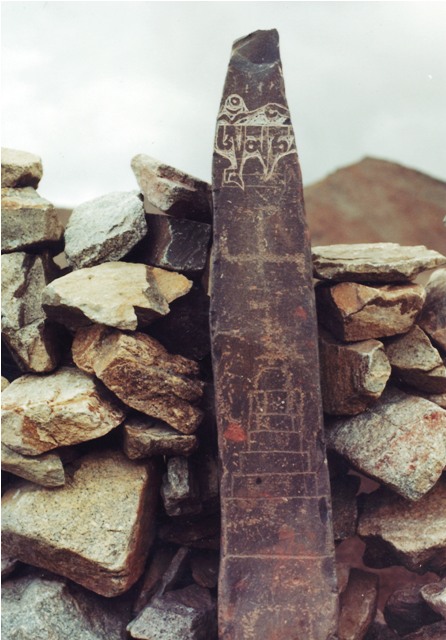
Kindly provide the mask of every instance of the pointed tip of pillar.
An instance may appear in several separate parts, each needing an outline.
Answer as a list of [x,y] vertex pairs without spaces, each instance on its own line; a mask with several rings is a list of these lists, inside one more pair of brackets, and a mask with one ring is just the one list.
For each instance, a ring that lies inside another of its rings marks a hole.
[[236,53],[252,64],[270,64],[280,60],[279,47],[279,35],[276,29],[258,30],[246,36],[235,41],[233,47],[233,53]]

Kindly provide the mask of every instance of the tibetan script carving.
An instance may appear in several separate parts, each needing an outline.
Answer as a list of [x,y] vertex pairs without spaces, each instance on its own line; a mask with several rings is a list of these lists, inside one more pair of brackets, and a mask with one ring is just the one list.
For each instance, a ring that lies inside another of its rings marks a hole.
[[221,640],[325,640],[336,637],[337,599],[328,474],[322,436],[322,416],[318,366],[316,317],[311,272],[311,253],[303,205],[301,176],[285,93],[276,30],[257,32],[235,43],[228,71],[220,113],[218,117],[213,169],[214,233],[211,285],[211,331],[221,463],[222,545],[219,592],[219,636]]

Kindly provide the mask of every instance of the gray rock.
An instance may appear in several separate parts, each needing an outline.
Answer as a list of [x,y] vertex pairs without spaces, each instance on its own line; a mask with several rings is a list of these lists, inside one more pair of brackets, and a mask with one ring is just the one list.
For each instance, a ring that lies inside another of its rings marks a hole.
[[446,352],[446,269],[442,268],[432,273],[426,286],[426,301],[424,305],[418,321],[419,324],[439,348]]
[[1,377],[1,391],[3,391],[8,385],[9,387],[10,382],[9,381],[6,377],[2,376]]
[[40,157],[34,154],[28,152],[6,148],[1,148],[1,187],[4,188],[8,187],[12,188],[29,187],[37,188],[43,174],[42,162]]
[[207,550],[194,550],[191,560],[191,564],[192,576],[195,582],[200,586],[212,589],[217,587],[219,571],[219,554],[217,551]]
[[446,619],[446,579],[436,583],[430,583],[422,586],[420,592],[421,596],[433,611],[437,613]]
[[167,473],[163,476],[163,480],[161,490],[161,494],[166,512],[169,516],[176,516],[201,513],[202,505],[200,499],[199,485],[195,470],[189,459],[185,457],[175,457],[169,459],[167,463]]
[[159,421],[143,416],[127,418],[123,424],[123,431],[124,435],[123,448],[127,456],[131,459],[139,459],[158,455],[175,456],[187,456],[197,449],[198,443],[197,437],[193,435],[183,435],[169,426]]
[[55,453],[46,453],[39,456],[32,457],[23,455],[14,451],[2,443],[1,446],[1,468],[5,471],[40,485],[48,487],[61,486],[65,483],[65,477],[64,468],[60,456]]
[[137,192],[113,192],[82,204],[74,208],[69,219],[65,232],[65,251],[68,263],[77,269],[85,267],[90,267],[103,262],[117,261],[129,252],[147,233],[147,225],[144,212],[143,204]]
[[441,621],[430,625],[424,626],[417,631],[406,636],[405,635],[405,640],[444,640],[446,637],[446,621]]

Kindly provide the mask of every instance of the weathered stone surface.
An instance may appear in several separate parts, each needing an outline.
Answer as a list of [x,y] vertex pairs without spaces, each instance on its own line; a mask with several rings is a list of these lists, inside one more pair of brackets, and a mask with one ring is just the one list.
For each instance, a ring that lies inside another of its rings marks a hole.
[[370,626],[365,636],[364,635],[364,640],[398,640],[399,636],[395,633],[386,625],[375,621]]
[[340,601],[340,612],[338,630],[339,640],[362,640],[368,628],[374,619],[377,607],[378,589],[379,577],[375,574],[352,568],[350,572],[349,580],[345,591],[341,594]]
[[1,377],[1,391],[3,391],[8,385],[9,387],[10,382],[6,377],[2,376]]
[[149,203],[164,212],[179,218],[187,218],[199,221],[212,222],[212,214],[211,191],[210,185],[179,170],[158,161],[145,154],[139,154],[132,159],[131,166],[142,192]]
[[446,257],[436,251],[430,250],[423,246],[415,246],[403,247],[395,243],[372,243],[368,244],[355,244],[346,245],[342,244],[314,247],[312,249],[313,261],[313,272],[315,277],[323,280],[361,282],[382,282],[386,283],[413,280],[420,272],[442,266],[446,263]]
[[32,457],[23,455],[14,451],[2,443],[1,446],[1,468],[5,471],[40,485],[48,487],[61,486],[65,483],[65,477],[64,468],[60,456],[55,453],[46,453],[39,456]]
[[409,585],[392,593],[386,602],[384,609],[384,617],[388,625],[400,635],[406,635],[411,632],[416,630],[425,625],[431,624],[440,620],[441,616],[434,612],[423,599],[421,594],[419,585]]
[[446,580],[443,580],[437,583],[430,583],[422,586],[420,590],[421,596],[433,611],[437,613],[446,619]]
[[219,553],[215,551],[205,550],[194,550],[191,560],[191,564],[192,576],[195,582],[200,586],[211,589],[216,588],[218,583],[219,563]]
[[8,188],[2,189],[1,201],[2,207],[1,232],[1,253],[8,253],[12,251],[39,251],[46,248],[56,255],[63,247],[63,228],[58,218],[57,213],[52,204],[37,194],[33,188],[27,187],[23,189],[12,189]]
[[91,267],[77,270],[53,281],[44,291],[42,301],[47,316],[72,328],[94,323],[100,323],[126,330],[134,330],[151,322],[158,317],[169,313],[169,303],[188,292],[193,284],[183,275],[144,265],[120,262],[109,262]]
[[188,566],[191,552],[189,548],[185,547],[181,547],[175,553],[162,577],[159,588],[156,593],[155,598],[162,596],[165,593],[172,590],[182,578]]
[[161,489],[161,494],[166,512],[169,516],[176,516],[200,513],[202,509],[200,498],[199,485],[194,468],[189,459],[185,457],[172,457],[167,462],[167,472],[163,477],[163,481]]
[[124,451],[130,459],[138,459],[160,455],[173,456],[187,456],[197,449],[198,443],[196,436],[192,435],[183,435],[167,425],[156,420],[151,419],[144,416],[128,418],[123,425],[124,438],[123,445]]
[[438,394],[431,394],[420,392],[419,390],[415,390],[415,393],[435,404],[439,405],[441,408],[446,409],[446,393]]
[[443,640],[446,636],[446,621],[441,621],[431,625],[425,626],[415,632],[405,636],[405,640]]
[[346,457],[351,464],[367,475],[387,485],[408,500],[418,500],[432,488],[440,476],[446,464],[446,412],[433,403],[418,397],[408,395],[401,391],[389,388],[375,405],[362,414],[353,417],[332,419],[326,430],[326,445]]
[[365,541],[367,546],[363,561],[369,566],[381,567],[401,564],[410,570],[420,574],[431,571],[442,575],[446,574],[446,478],[442,478],[429,493],[416,503],[411,503],[385,489],[381,489],[365,497],[363,510],[358,522],[358,533]]
[[166,543],[172,543],[186,546],[197,549],[210,549],[216,550],[220,549],[220,519],[219,514],[214,513],[210,514],[176,518],[165,524],[161,525],[157,533],[159,538]]
[[182,589],[169,592],[154,601],[142,610],[138,617],[129,624],[127,629],[132,638],[144,640],[217,640],[217,628],[216,605],[207,589],[195,585],[191,585]]
[[123,410],[100,383],[96,382],[91,376],[75,368],[63,367],[56,372],[47,376],[27,375],[19,378],[9,385],[2,395],[2,443],[21,454],[34,456],[64,445],[76,444],[97,438],[109,432],[123,421],[125,414]]
[[147,461],[143,464],[129,461],[122,453],[115,451],[104,451],[86,455],[75,462],[70,473],[70,480],[62,487],[48,490],[26,482],[10,489],[3,495],[2,506],[3,545],[6,552],[24,562],[58,573],[104,596],[111,597],[124,593],[142,574],[153,536],[154,515],[159,485],[155,463]]
[[96,325],[78,330],[73,342],[72,351],[74,362],[87,373],[92,372],[127,405],[145,414],[164,421],[177,430],[188,435],[195,431],[202,418],[202,411],[192,404],[199,400],[203,392],[203,383],[192,377],[198,374],[198,364],[183,357],[170,354],[154,339],[147,335],[137,332],[130,335],[102,326]]
[[114,192],[84,203],[74,208],[69,219],[65,232],[65,251],[68,263],[76,268],[90,267],[105,262],[116,261],[126,255],[147,233],[147,225],[144,212],[143,204],[137,192]]
[[446,392],[446,368],[438,351],[433,345],[424,331],[416,325],[405,334],[389,340],[386,346],[386,353],[394,371],[398,377],[408,384],[428,393],[441,393]]
[[136,615],[142,610],[159,590],[161,586],[163,577],[176,553],[176,549],[171,546],[163,546],[155,548],[144,575],[142,586],[133,607],[133,614]]
[[1,187],[4,188],[8,187],[13,188],[32,187],[36,189],[43,175],[43,170],[41,158],[34,154],[24,151],[7,148],[1,148]]
[[147,234],[130,253],[126,259],[135,262],[151,265],[169,270],[183,272],[189,275],[198,275],[205,269],[212,228],[208,224],[161,214],[147,214],[146,218],[149,230]]
[[41,303],[41,295],[50,278],[44,257],[20,252],[15,252],[11,254],[4,254],[1,258],[2,280],[1,284],[2,302],[2,337],[8,346],[19,366],[23,371],[44,372],[52,371],[57,365],[59,357],[56,331],[47,321]]
[[407,332],[413,325],[423,305],[425,298],[425,292],[422,285],[415,284],[370,286],[349,282],[344,282],[331,287],[325,286],[316,286],[316,296],[319,322],[332,332],[337,338],[343,341],[358,341],[395,335]]
[[321,400],[318,376],[308,376],[309,371],[318,371],[317,334],[309,240],[305,220],[300,171],[285,93],[276,31],[258,31],[234,43],[217,124],[213,163],[214,231],[211,308],[212,353],[216,388],[216,408],[221,457],[222,551],[219,584],[219,634],[226,640],[287,640],[298,636],[310,640],[325,640],[336,633],[337,597],[328,474],[322,439]]
[[333,513],[333,527],[334,539],[338,542],[346,539],[355,536],[358,516],[358,511],[356,497],[360,484],[360,480],[357,476],[349,475],[344,476],[340,476],[331,480],[332,507]]
[[323,407],[324,412],[333,415],[354,415],[364,411],[367,407],[381,396],[391,372],[391,368],[382,343],[376,340],[368,340],[355,343],[344,344],[339,342],[326,331],[320,329],[319,336],[320,370]]
[[5,578],[11,575],[15,570],[19,564],[18,560],[9,556],[6,556],[2,551],[1,560],[1,578]]
[[58,640],[64,638],[75,640],[124,640],[126,621],[121,606],[110,606],[108,602],[93,594],[68,583],[62,579],[33,576],[26,576],[8,581],[2,585],[2,633],[4,640]]
[[446,351],[446,269],[442,268],[432,273],[426,286],[426,300],[419,318],[418,323],[436,344],[444,351]]

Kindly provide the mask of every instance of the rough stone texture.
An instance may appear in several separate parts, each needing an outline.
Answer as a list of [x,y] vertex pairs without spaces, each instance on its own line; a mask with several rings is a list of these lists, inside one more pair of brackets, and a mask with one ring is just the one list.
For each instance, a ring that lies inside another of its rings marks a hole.
[[433,611],[437,613],[446,619],[446,580],[439,581],[441,582],[427,584],[421,587],[420,592],[421,596]]
[[4,640],[58,640],[66,637],[72,640],[125,640],[125,622],[122,618],[123,608],[116,605],[111,606],[101,598],[74,585],[68,584],[66,580],[53,577],[26,576],[5,582],[2,586],[2,633]]
[[386,353],[395,373],[406,383],[428,393],[439,394],[446,392],[446,368],[438,351],[432,344],[428,336],[419,326],[415,325],[411,330],[402,336],[391,339],[386,345]]
[[277,31],[258,31],[234,43],[217,123],[213,163],[214,237],[212,264],[211,329],[221,464],[222,550],[219,585],[219,634],[225,640],[288,640],[297,636],[310,640],[325,640],[336,632],[337,596],[328,473],[322,441],[321,399],[318,376],[307,376],[318,369],[316,316],[313,293],[311,255],[304,213],[300,168],[284,90]]
[[350,572],[349,580],[345,591],[341,594],[340,601],[340,612],[338,630],[339,640],[362,640],[367,630],[374,618],[377,609],[378,587],[379,580],[377,575],[357,569],[352,568]]
[[159,588],[154,597],[156,598],[161,596],[168,591],[172,590],[182,578],[189,564],[191,550],[186,547],[181,547],[176,552],[172,558],[161,579]]
[[109,432],[123,421],[125,413],[103,386],[98,383],[89,375],[75,368],[63,367],[56,372],[47,376],[27,375],[12,382],[2,394],[2,443],[21,454],[34,456],[64,445],[76,444],[97,438]]
[[145,572],[141,588],[133,607],[133,612],[135,616],[145,607],[156,593],[159,592],[162,582],[162,578],[169,567],[176,552],[174,547],[170,546],[163,546],[155,549]]
[[415,632],[405,636],[405,640],[444,640],[446,636],[446,621],[441,621],[431,625],[425,626]]
[[75,328],[93,323],[100,323],[126,330],[134,330],[151,322],[158,317],[169,313],[169,303],[188,292],[193,284],[183,275],[144,265],[121,262],[109,262],[91,267],[77,270],[53,281],[44,291],[42,301],[47,316],[71,328]]
[[327,446],[347,458],[350,463],[362,472],[387,485],[408,500],[418,500],[431,489],[440,476],[446,464],[446,412],[433,403],[415,396],[410,396],[401,391],[389,388],[375,404],[365,412],[353,417],[332,419],[326,430]]
[[381,567],[401,564],[411,571],[422,574],[430,570],[440,575],[446,574],[446,478],[442,478],[429,493],[416,503],[411,503],[385,489],[381,489],[367,496],[364,501],[363,510],[358,522],[358,533],[367,545],[363,561],[369,566]]
[[148,233],[129,254],[126,259],[136,262],[152,265],[170,270],[183,272],[189,275],[198,275],[205,269],[212,229],[211,225],[194,221],[161,214],[147,214],[146,218],[149,229]]
[[370,626],[365,636],[364,635],[364,640],[398,640],[400,637],[390,629],[388,626],[376,621],[370,625]]
[[446,352],[446,269],[442,268],[432,273],[426,285],[426,300],[419,318],[418,323],[430,337],[439,348]]
[[143,609],[139,616],[128,625],[127,629],[132,638],[144,640],[216,640],[217,636],[216,613],[216,605],[207,589],[194,585],[178,590],[172,591],[157,599]]
[[6,148],[1,148],[1,188],[15,188],[32,187],[36,189],[43,175],[43,170],[41,158],[34,154],[28,152]]
[[186,546],[197,549],[203,549],[220,550],[220,518],[218,514],[213,513],[211,514],[183,517],[176,518],[165,524],[161,525],[158,531],[158,536],[162,541]]
[[209,184],[158,161],[145,154],[139,154],[132,159],[131,166],[142,192],[149,203],[163,212],[179,218],[185,218],[205,222],[212,222],[211,188]]
[[6,556],[2,551],[1,560],[1,578],[5,578],[11,575],[15,570],[19,564],[18,560],[9,556]]
[[57,366],[59,357],[56,330],[47,323],[41,303],[42,292],[50,279],[49,270],[44,256],[33,255],[22,252],[2,255],[1,259],[2,327],[2,337],[8,346],[18,365],[22,371],[45,372],[51,371]]
[[192,435],[183,435],[167,425],[158,421],[142,416],[128,418],[123,425],[124,438],[123,445],[124,451],[130,459],[138,459],[160,455],[173,456],[185,456],[190,454],[197,449],[198,443],[196,436]]
[[96,265],[100,263],[118,260],[127,254],[147,233],[147,227],[142,200],[138,196],[138,192],[114,192],[84,203],[73,209],[65,231],[65,251],[68,263],[77,269]]
[[164,475],[161,490],[161,494],[166,512],[169,516],[177,516],[201,513],[202,507],[198,482],[194,468],[189,459],[185,457],[173,457],[168,460],[167,465],[167,473]]
[[420,392],[417,389],[415,392],[419,395],[420,395],[426,399],[440,406],[441,408],[446,409],[446,393],[438,394],[428,394]]
[[334,539],[338,542],[346,539],[355,536],[358,516],[358,511],[356,497],[360,484],[360,480],[357,476],[349,475],[344,476],[340,476],[331,480],[332,507],[333,513],[333,527]]
[[415,246],[403,247],[395,243],[374,243],[366,244],[346,245],[342,244],[314,247],[312,248],[314,277],[324,280],[358,282],[381,282],[385,283],[409,281],[414,279],[420,272],[442,266],[446,263],[446,257],[436,251],[430,250],[423,246]]
[[388,625],[400,635],[406,635],[411,632],[416,630],[425,625],[431,624],[440,620],[441,616],[434,612],[423,599],[421,594],[419,585],[409,585],[392,593],[386,602],[384,610],[384,617]]
[[2,189],[1,201],[2,207],[1,232],[1,253],[8,253],[14,251],[40,251],[46,248],[56,255],[63,249],[63,228],[58,218],[57,213],[52,204],[37,194],[33,188],[27,187],[22,189],[12,189],[8,188]]
[[71,470],[70,479],[64,487],[48,490],[26,482],[7,491],[2,500],[3,545],[6,552],[24,562],[53,571],[74,581],[99,594],[110,597],[116,596],[128,590],[142,574],[153,536],[154,515],[159,487],[158,474],[155,464],[148,461],[143,464],[129,461],[120,451],[102,451],[87,455],[76,461]]
[[343,341],[357,341],[396,335],[407,332],[412,326],[423,305],[425,298],[425,292],[422,285],[415,284],[370,286],[349,282],[344,282],[331,287],[325,286],[316,286],[316,296],[319,321],[339,339]]
[[367,407],[381,396],[391,372],[391,368],[382,343],[376,340],[368,340],[350,344],[343,344],[339,342],[326,331],[320,329],[319,336],[320,370],[323,407],[324,412],[333,415],[353,415],[363,412]]
[[219,563],[219,553],[214,551],[198,550],[194,550],[191,560],[191,564],[192,576],[195,582],[200,586],[211,589],[216,588],[218,583]]
[[199,400],[203,392],[203,383],[191,377],[198,374],[198,364],[179,356],[169,354],[156,340],[147,335],[137,332],[129,335],[103,326],[96,325],[78,331],[73,342],[72,351],[74,362],[86,372],[92,372],[127,405],[145,414],[164,421],[177,430],[188,435],[195,431],[202,418],[202,411],[191,404]]
[[55,453],[48,453],[33,457],[23,455],[14,451],[2,443],[1,446],[1,469],[10,473],[40,485],[48,487],[61,486],[65,483],[65,477],[64,468],[60,456]]

